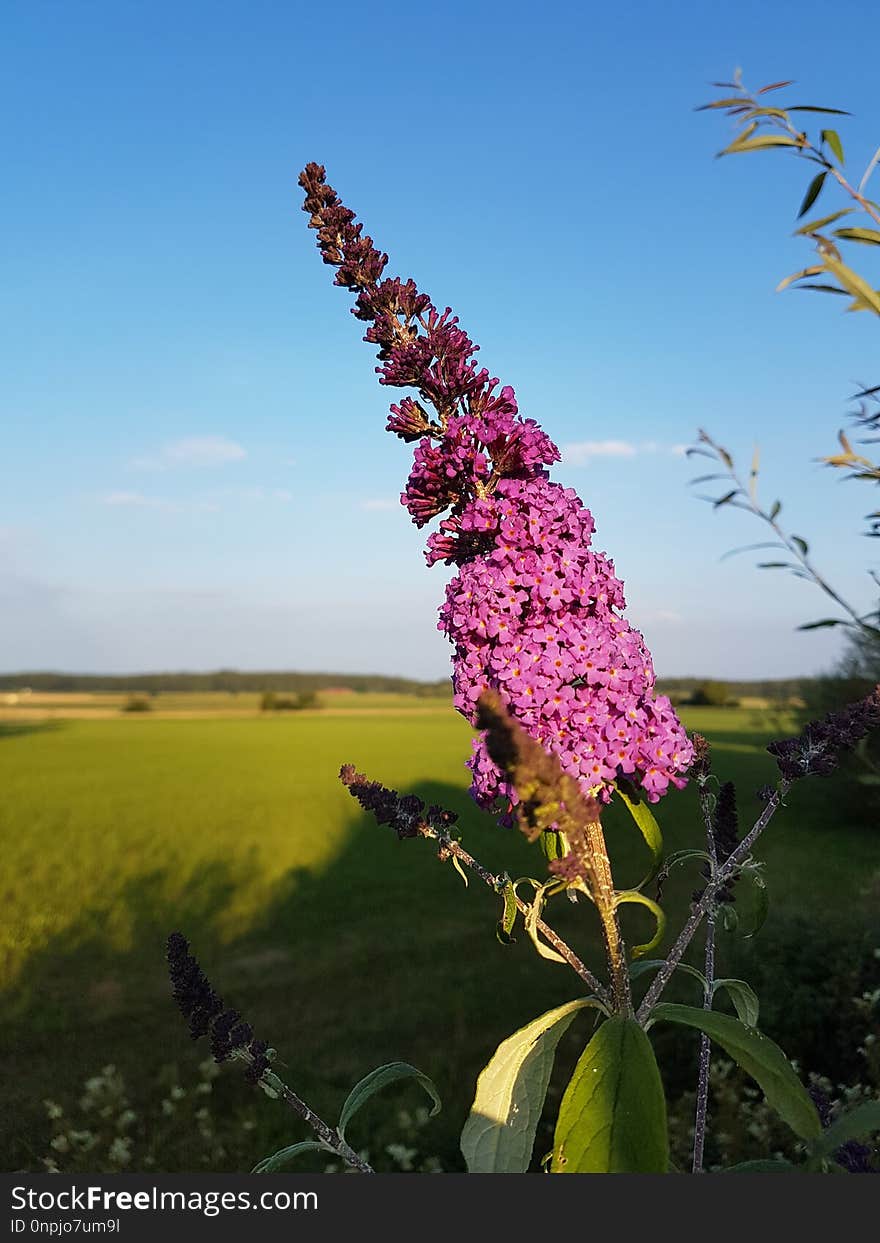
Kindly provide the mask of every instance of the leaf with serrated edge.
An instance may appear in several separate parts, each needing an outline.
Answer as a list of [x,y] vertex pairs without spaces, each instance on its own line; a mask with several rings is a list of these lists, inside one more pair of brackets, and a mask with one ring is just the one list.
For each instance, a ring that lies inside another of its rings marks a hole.
[[352,1117],[373,1095],[395,1082],[411,1078],[416,1080],[433,1102],[429,1117],[435,1115],[441,1110],[441,1101],[436,1088],[430,1079],[416,1068],[406,1063],[394,1062],[377,1068],[364,1077],[352,1090],[342,1108],[338,1130],[340,1136],[344,1137],[345,1130]]
[[650,1014],[651,1022],[672,1021],[704,1032],[756,1081],[763,1091],[768,1103],[798,1136],[809,1141],[819,1137],[822,1128],[815,1105],[782,1050],[769,1038],[728,1015],[670,1003],[660,1003]]
[[596,999],[581,998],[547,1012],[502,1042],[478,1078],[475,1098],[461,1136],[460,1147],[470,1173],[524,1173],[530,1165],[537,1126],[543,1109],[557,1045],[578,1012],[587,1006],[605,1010]]
[[669,1159],[665,1097],[658,1067],[649,1041],[642,1027],[633,1019],[612,1018],[602,1024],[585,1049],[564,1094],[555,1131],[551,1173],[666,1173]]

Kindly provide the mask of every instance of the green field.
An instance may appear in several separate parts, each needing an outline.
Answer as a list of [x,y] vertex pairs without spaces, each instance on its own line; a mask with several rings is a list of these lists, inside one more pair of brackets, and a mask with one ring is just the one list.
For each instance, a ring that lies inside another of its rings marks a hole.
[[[332,1116],[355,1079],[375,1065],[397,1059],[413,1062],[437,1080],[445,1110],[425,1131],[425,1144],[453,1169],[457,1137],[478,1071],[498,1041],[540,1010],[578,995],[578,981],[566,968],[539,960],[525,937],[504,948],[493,937],[499,900],[474,880],[468,889],[422,840],[402,842],[363,817],[335,775],[348,760],[379,780],[460,810],[464,844],[490,868],[541,875],[540,852],[475,812],[467,797],[469,727],[443,702],[356,698],[361,712],[344,703],[313,713],[196,719],[125,718],[0,722],[0,834],[4,859],[0,956],[4,1000],[0,1035],[3,1063],[4,1169],[39,1169],[51,1134],[42,1101],[49,1097],[73,1109],[84,1080],[108,1062],[123,1071],[135,1104],[150,1100],[170,1063],[187,1091],[207,1050],[189,1043],[184,1024],[170,1002],[163,961],[164,938],[174,928],[189,936],[216,988],[280,1051],[286,1077],[314,1106]],[[764,938],[783,920],[806,914],[859,940],[876,920],[880,839],[875,831],[837,823],[833,784],[815,781],[798,788],[761,843],[774,905]],[[691,709],[685,723],[710,737],[719,775],[737,780],[744,817],[755,810],[754,790],[774,777],[774,763],[761,748],[792,721],[748,710]],[[303,1127],[229,1071],[214,1090],[229,1124],[220,1168],[246,1169],[273,1147],[303,1136]],[[647,859],[633,827],[612,808],[605,824],[620,887],[638,881]],[[693,793],[668,795],[658,810],[669,850],[700,842]],[[170,1126],[154,1145],[157,1168],[198,1169],[205,1158],[197,1137]],[[549,916],[596,967],[595,930],[584,907],[563,902]],[[697,877],[681,872],[670,881],[664,901],[673,919],[686,908]],[[649,923],[634,907],[624,927],[637,940]]]

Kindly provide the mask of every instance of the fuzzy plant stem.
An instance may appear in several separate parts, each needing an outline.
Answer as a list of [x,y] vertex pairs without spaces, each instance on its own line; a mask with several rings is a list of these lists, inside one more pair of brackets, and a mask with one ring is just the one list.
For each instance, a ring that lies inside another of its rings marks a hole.
[[[692,1173],[703,1173],[704,1150],[707,1120],[711,1050],[711,1040],[704,1031],[700,1039],[699,1062],[694,1131]],[[706,914],[706,934],[704,960],[704,974],[706,982],[704,994],[704,1009],[711,1010],[715,965],[715,932],[716,906],[714,902]],[[710,861],[710,880],[717,870],[717,854],[712,819],[711,796],[705,784],[700,788],[700,802],[706,829],[706,843]]]
[[[437,840],[440,844],[441,858],[454,857],[462,865],[477,875],[491,888],[497,892],[504,886],[506,877],[495,875],[479,863],[454,839],[441,834],[426,823],[419,826],[419,833],[426,838]],[[608,991],[568,945],[539,917],[535,922],[535,928],[562,957],[605,1005],[612,1006],[614,1001]],[[517,908],[524,917],[530,914],[531,906],[515,894]]]
[[659,970],[638,1009],[636,1017],[642,1024],[646,1021],[653,1007],[659,999],[703,920],[714,906],[717,893],[733,876],[736,870],[748,857],[755,843],[781,804],[791,782],[782,779],[753,827],[708,883],[700,901],[694,905],[690,916],[672,947],[663,967]]
[[631,988],[624,944],[620,928],[610,863],[601,823],[597,820],[586,825],[586,837],[589,848],[592,871],[593,898],[601,920],[612,986],[615,1013],[624,1016],[630,1016],[632,1012]]
[[337,1131],[330,1127],[286,1084],[272,1071],[265,1071],[260,1081],[268,1091],[284,1101],[315,1133],[323,1145],[360,1173],[367,1174],[375,1173],[371,1166],[358,1155],[340,1136]]

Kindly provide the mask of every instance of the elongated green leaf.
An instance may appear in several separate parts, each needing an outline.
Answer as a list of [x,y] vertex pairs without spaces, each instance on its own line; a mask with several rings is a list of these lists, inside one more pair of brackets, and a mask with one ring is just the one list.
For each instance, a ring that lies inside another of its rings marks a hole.
[[823,129],[821,132],[821,138],[829,146],[841,165],[845,163],[842,143],[838,134],[835,130],[829,129]]
[[524,921],[526,931],[537,951],[545,960],[566,964],[565,958],[551,947],[541,940],[537,927],[537,922],[540,918],[546,898],[555,890],[560,889],[558,878],[553,877],[537,887],[536,892]]
[[825,249],[823,253],[823,258],[826,268],[836,277],[840,284],[858,301],[864,304],[869,309],[880,315],[880,294],[875,290],[855,272]]
[[435,1116],[441,1109],[441,1101],[435,1085],[428,1077],[414,1067],[406,1063],[394,1062],[377,1068],[364,1077],[352,1090],[342,1108],[338,1130],[340,1136],[344,1137],[346,1127],[355,1114],[371,1097],[391,1084],[404,1079],[415,1079],[431,1099],[433,1103],[429,1116]]
[[[630,979],[634,980],[649,971],[658,970],[666,965],[666,961],[662,959],[641,959],[630,966]],[[681,971],[694,977],[700,984],[704,993],[708,988],[708,983],[704,974],[690,964],[679,962],[674,970]]]
[[806,277],[817,275],[824,271],[823,267],[814,265],[801,270],[786,277],[776,287],[775,292],[781,292],[792,284],[801,280]]
[[306,1151],[315,1150],[327,1152],[333,1151],[317,1141],[302,1141],[279,1150],[259,1163],[252,1169],[251,1174],[264,1174],[276,1172],[284,1168],[296,1156]]
[[665,929],[666,919],[665,914],[659,904],[637,890],[629,890],[620,892],[615,895],[615,907],[625,904],[636,904],[644,906],[654,915],[656,923],[655,934],[649,942],[633,946],[631,952],[633,959],[639,958],[649,953],[657,947],[662,940]]
[[511,944],[514,940],[512,933],[516,918],[517,911],[516,896],[513,885],[509,879],[500,891],[503,898],[503,914],[496,926],[496,937],[503,944]]
[[646,801],[636,801],[631,799],[618,784],[616,788],[618,793],[643,837],[652,857],[652,865],[648,874],[638,887],[640,888],[657,874],[662,861],[663,851],[663,838],[659,825]]
[[808,222],[803,225],[794,232],[794,236],[803,235],[815,232],[829,224],[845,216],[854,212],[855,208],[847,208],[837,211],[825,217]]
[[864,1102],[836,1119],[822,1134],[812,1151],[821,1155],[830,1155],[843,1145],[852,1140],[863,1139],[875,1132],[880,1132],[880,1101],[875,1100]]
[[763,134],[743,140],[738,138],[720,153],[720,155],[733,154],[777,147],[796,147],[802,145],[794,139],[783,135],[769,134]]
[[837,626],[847,624],[844,619],[831,618],[818,620],[814,622],[803,624],[797,627],[798,630],[810,630]]
[[834,231],[834,236],[844,239],[874,245],[880,245],[880,231],[874,229],[859,227],[844,227]]
[[750,931],[744,934],[744,939],[750,939],[758,935],[765,923],[769,912],[769,892],[766,884],[761,876],[753,873],[751,877],[754,886],[755,894],[754,923]]
[[799,1137],[808,1140],[816,1139],[821,1133],[821,1124],[814,1104],[782,1050],[769,1038],[730,1016],[711,1011],[662,1002],[651,1013],[652,1022],[669,1021],[692,1027],[704,1032],[756,1081],[763,1091],[769,1104]]
[[726,991],[732,1002],[739,1018],[746,1026],[753,1028],[757,1026],[759,1015],[759,1000],[753,989],[744,981],[737,979],[720,978],[713,982],[712,991],[713,997],[718,990],[722,989]]
[[595,999],[581,998],[543,1014],[502,1042],[478,1078],[475,1099],[461,1135],[460,1146],[470,1173],[525,1173],[530,1164],[538,1121],[542,1113],[557,1045],[578,1012],[589,1005],[605,1011]]
[[803,217],[817,199],[823,187],[827,175],[827,171],[822,171],[813,178],[809,185],[799,209],[798,214],[798,218]]
[[848,111],[838,109],[814,106],[802,105],[797,106],[789,106],[786,111],[793,112],[803,112],[820,113],[832,115],[852,115]]
[[608,1173],[621,1172],[666,1173],[669,1164],[665,1097],[657,1063],[645,1032],[634,1019],[612,1018],[602,1024],[585,1049],[564,1094],[555,1131],[551,1173]]
[[802,556],[806,556],[808,553],[808,544],[804,539],[796,535],[791,535],[791,542],[795,544]]

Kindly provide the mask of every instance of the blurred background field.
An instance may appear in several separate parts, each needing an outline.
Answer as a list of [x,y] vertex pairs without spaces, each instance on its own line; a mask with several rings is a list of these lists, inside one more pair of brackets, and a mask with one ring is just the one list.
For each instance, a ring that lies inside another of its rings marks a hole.
[[[125,696],[34,693],[4,707],[0,727],[0,827],[4,859],[0,948],[3,1168],[39,1170],[47,1157],[65,1168],[248,1169],[269,1150],[302,1137],[302,1125],[248,1087],[233,1070],[207,1081],[199,1070],[208,1049],[192,1045],[169,996],[163,957],[167,932],[184,931],[216,987],[279,1051],[287,1078],[316,1108],[333,1117],[354,1080],[382,1061],[409,1060],[436,1079],[445,1109],[421,1130],[418,1142],[448,1169],[458,1168],[457,1139],[478,1072],[499,1040],[541,1010],[579,994],[579,982],[568,969],[541,961],[522,932],[509,948],[494,939],[499,899],[474,880],[469,887],[420,840],[403,842],[365,818],[336,778],[345,761],[383,782],[457,809],[464,843],[488,868],[543,876],[541,853],[476,811],[467,796],[470,729],[445,699],[352,690],[321,693],[317,710],[261,713],[257,693],[161,693],[147,713],[123,713]],[[880,936],[880,869],[877,826],[840,813],[838,786],[813,779],[795,790],[759,846],[771,896],[770,917],[756,942],[729,933],[722,938],[720,972],[749,978],[762,996],[765,1029],[808,1069],[840,1077],[859,1073],[849,998],[872,982]],[[756,814],[756,789],[776,776],[765,742],[796,727],[793,711],[756,707],[684,709],[685,723],[710,737],[718,775],[737,782],[744,822]],[[605,819],[619,887],[639,881],[647,862],[643,845],[627,819],[613,806]],[[412,1122],[397,1116],[419,1104],[415,1089],[402,1089],[398,1101],[372,1106],[355,1141],[394,1145]],[[666,797],[658,809],[668,851],[701,843],[695,796],[690,790]],[[561,900],[548,916],[596,968],[597,936],[588,908]],[[685,910],[699,874],[680,868],[667,885],[664,901],[673,928]],[[672,1096],[685,1087],[692,1066],[694,1043],[678,1035],[667,1086]],[[51,1147],[60,1109],[91,1153]],[[96,1072],[111,1063],[126,1106],[99,1105],[109,1088]],[[649,930],[647,916],[634,907],[623,915],[631,944]],[[576,1055],[586,1030],[575,1026],[561,1052],[560,1067]],[[744,884],[738,897],[743,931],[751,925],[753,898]],[[686,979],[679,996],[693,1001]]]

